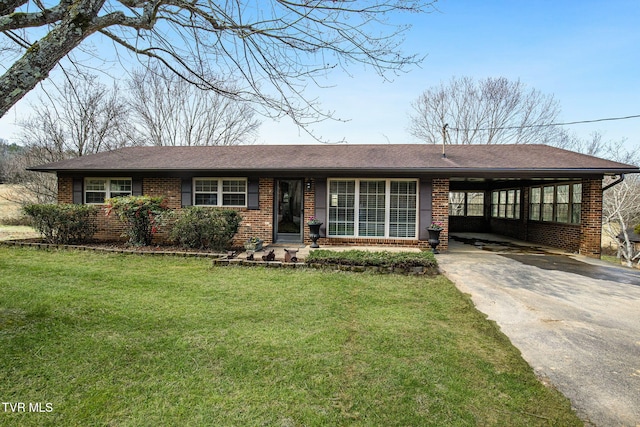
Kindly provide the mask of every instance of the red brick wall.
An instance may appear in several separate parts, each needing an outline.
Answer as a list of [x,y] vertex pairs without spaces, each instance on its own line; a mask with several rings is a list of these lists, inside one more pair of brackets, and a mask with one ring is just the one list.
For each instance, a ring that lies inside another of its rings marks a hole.
[[[598,258],[600,254],[602,193],[600,179],[584,179],[583,184],[582,207],[582,225],[576,225],[530,222],[526,220],[528,213],[528,189],[523,189],[522,221],[510,221],[518,224],[516,234],[525,233],[527,240]],[[259,210],[239,209],[243,219],[233,245],[239,246],[250,237],[260,237],[267,245],[273,241],[274,178],[259,178]],[[449,224],[448,208],[449,182],[448,178],[437,178],[432,180],[432,220],[442,223],[444,228],[440,236],[441,242],[438,249],[443,251],[448,249]],[[181,208],[181,178],[144,178],[143,183],[143,194],[154,196],[165,195],[170,208],[177,209]],[[394,239],[323,238],[318,242],[322,245],[375,245],[398,246],[428,246],[426,241]],[[95,237],[102,240],[127,240],[123,235],[123,225],[115,218],[106,216],[103,211],[98,216],[98,232]],[[61,175],[58,179],[58,203],[73,203],[73,178]],[[305,184],[304,197],[304,222],[315,212],[315,185],[308,191]],[[309,245],[309,228],[304,226],[304,242]],[[157,236],[158,242],[163,238],[162,234]],[[492,228],[496,226],[496,222],[492,220]],[[420,224],[421,228],[429,224]]]
[[142,185],[142,194],[148,196],[155,197],[164,196],[167,202],[167,206],[172,209],[181,209],[181,178],[175,178],[167,177],[165,178],[144,178]]
[[[440,234],[440,245],[436,248],[441,251],[446,251],[448,248],[449,226],[449,178],[434,178],[432,181],[432,221],[440,223],[444,228]],[[425,227],[430,224],[421,224],[420,227]]]
[[561,249],[570,252],[578,253],[580,245],[580,225],[575,225],[547,222],[529,222],[528,227],[529,236],[526,240],[548,246]]
[[73,178],[66,176],[59,176],[58,179],[58,192],[57,196],[59,204],[73,204]]
[[602,179],[583,179],[582,184],[582,196],[580,237],[579,254],[595,258],[600,258],[601,252],[602,214]]
[[272,178],[260,178],[259,183],[259,210],[240,209],[243,220],[234,241],[234,246],[240,246],[251,237],[257,237],[263,240],[266,245],[272,242],[273,234],[274,181]]
[[305,244],[310,245],[312,242],[310,238],[310,232],[309,228],[306,224],[310,217],[314,216],[315,210],[315,182],[311,180],[311,188],[307,190],[306,180],[304,184],[304,195],[303,218],[304,223],[303,226],[303,240]]
[[379,245],[383,246],[406,247],[429,247],[428,242],[410,239],[404,239],[366,238],[344,237],[334,237],[330,238],[322,238],[318,240],[319,245],[360,246],[374,246]]

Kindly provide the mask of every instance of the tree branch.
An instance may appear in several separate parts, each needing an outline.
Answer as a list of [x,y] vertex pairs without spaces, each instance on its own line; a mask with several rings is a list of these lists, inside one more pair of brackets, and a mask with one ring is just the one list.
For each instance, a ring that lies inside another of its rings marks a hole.
[[17,9],[28,2],[30,0],[0,0],[0,17],[4,17],[4,16],[14,12]]
[[38,27],[54,23],[60,21],[66,15],[71,4],[70,0],[62,0],[61,3],[52,8],[32,13],[12,13],[0,17],[0,31],[12,30],[25,28]]

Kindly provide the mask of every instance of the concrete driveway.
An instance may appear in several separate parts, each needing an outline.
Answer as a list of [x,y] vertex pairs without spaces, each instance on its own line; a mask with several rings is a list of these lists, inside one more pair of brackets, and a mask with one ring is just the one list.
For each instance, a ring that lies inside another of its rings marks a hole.
[[461,235],[466,238],[465,242],[451,240],[449,253],[436,255],[442,271],[462,292],[470,294],[477,308],[497,323],[540,378],[551,383],[570,399],[577,413],[587,425],[604,426],[640,426],[640,271],[615,267],[597,260],[564,254],[533,246],[522,247],[509,243],[492,243],[496,236],[478,235],[482,241],[474,240],[472,235]]

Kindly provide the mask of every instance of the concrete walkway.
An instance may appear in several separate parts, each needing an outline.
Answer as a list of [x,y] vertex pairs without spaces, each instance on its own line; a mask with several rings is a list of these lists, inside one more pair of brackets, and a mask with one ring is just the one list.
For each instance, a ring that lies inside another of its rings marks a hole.
[[474,240],[474,236],[463,235],[461,241],[450,240],[450,252],[436,256],[442,271],[461,291],[469,294],[478,309],[495,321],[518,349],[540,378],[551,383],[570,399],[577,413],[588,425],[603,426],[640,426],[640,272],[577,256],[569,255],[534,245],[520,246],[514,241],[498,242],[495,237],[482,235],[480,240]]

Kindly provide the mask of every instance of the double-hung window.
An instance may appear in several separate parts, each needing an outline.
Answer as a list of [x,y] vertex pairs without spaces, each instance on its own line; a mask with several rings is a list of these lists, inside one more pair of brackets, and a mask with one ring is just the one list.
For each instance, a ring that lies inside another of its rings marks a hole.
[[132,195],[132,178],[86,178],[84,188],[84,202],[87,204],[103,204],[107,199],[117,197]]
[[415,238],[417,234],[417,180],[367,179],[337,179],[329,181],[329,188],[328,209],[329,219],[327,228],[329,236],[336,236],[394,238]]
[[193,182],[194,186],[194,205],[199,206],[213,206],[236,207],[246,207],[247,203],[247,178],[194,178]]

